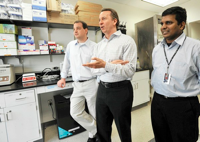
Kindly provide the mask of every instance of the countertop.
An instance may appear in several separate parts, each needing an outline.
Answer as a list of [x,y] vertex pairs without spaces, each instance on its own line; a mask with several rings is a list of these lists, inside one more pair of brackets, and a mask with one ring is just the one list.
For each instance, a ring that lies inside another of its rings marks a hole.
[[[56,82],[60,80],[58,79],[54,79],[56,80],[46,80],[48,81],[39,80],[23,83],[20,81],[17,82],[10,85],[0,86],[0,92],[12,91],[17,90],[30,88],[43,86],[54,85],[58,83]],[[69,82],[73,82],[73,81],[71,77],[66,79],[66,83]]]
[[[56,82],[60,79],[51,80],[47,80],[45,81],[41,80],[37,80],[33,82],[29,82],[23,83],[21,82],[21,78],[20,80],[15,83],[14,83],[10,85],[8,85],[0,86],[0,92],[4,92],[17,90],[31,88],[43,86],[54,85],[58,83]],[[70,77],[66,79],[66,83],[69,82],[73,82],[72,77]],[[137,68],[136,72],[144,71],[148,69],[142,69],[138,70]]]

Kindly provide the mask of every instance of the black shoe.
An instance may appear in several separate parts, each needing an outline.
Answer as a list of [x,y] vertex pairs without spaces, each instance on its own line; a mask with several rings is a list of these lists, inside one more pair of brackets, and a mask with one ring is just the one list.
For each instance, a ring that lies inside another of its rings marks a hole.
[[95,136],[96,140],[95,142],[101,142],[99,137],[97,133]]
[[87,142],[96,142],[96,138],[88,138]]

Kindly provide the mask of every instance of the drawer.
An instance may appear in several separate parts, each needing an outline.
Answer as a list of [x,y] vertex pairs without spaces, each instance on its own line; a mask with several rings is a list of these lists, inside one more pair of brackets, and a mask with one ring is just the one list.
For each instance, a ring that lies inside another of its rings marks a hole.
[[4,95],[2,94],[0,94],[0,109],[5,107]]
[[24,90],[26,91],[22,91],[7,93],[5,93],[5,101],[6,107],[9,107],[19,105],[28,103],[35,102],[35,97],[34,90]]
[[149,70],[145,70],[147,71],[143,71],[135,72],[134,77],[133,75],[132,81],[142,80],[145,79],[149,79]]

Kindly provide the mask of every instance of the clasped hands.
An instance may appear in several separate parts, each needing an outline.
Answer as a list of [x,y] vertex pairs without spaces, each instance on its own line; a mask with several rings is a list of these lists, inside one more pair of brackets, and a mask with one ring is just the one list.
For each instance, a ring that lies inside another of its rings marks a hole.
[[[103,60],[99,58],[95,57],[93,57],[92,60],[96,60],[94,62],[83,64],[83,66],[84,66],[92,68],[105,68],[106,62]],[[114,60],[111,62],[109,63],[115,64],[119,64],[124,65],[130,62],[128,61],[118,60]]]

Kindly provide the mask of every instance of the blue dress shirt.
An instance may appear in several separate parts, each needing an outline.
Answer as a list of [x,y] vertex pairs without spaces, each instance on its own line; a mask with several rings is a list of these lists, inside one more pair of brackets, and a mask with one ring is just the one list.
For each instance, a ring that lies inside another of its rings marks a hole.
[[[183,33],[174,41],[172,43],[169,47],[166,43],[165,39],[155,47],[152,54],[152,58],[153,70],[151,78],[151,84],[156,92],[165,96],[170,97],[180,97],[197,96],[200,92],[200,41],[188,37],[187,36],[185,40],[185,34]],[[167,71],[167,64],[163,48],[163,46],[164,46],[168,60],[169,61],[170,61],[175,52],[180,45],[180,48],[174,57],[169,67],[168,73],[171,74],[171,78],[169,84],[166,84],[162,81],[164,81],[164,76]]]
[[64,59],[63,67],[61,73],[61,78],[66,78],[68,74],[70,68],[71,66],[71,70],[73,81],[86,80],[88,80],[95,77],[91,72],[91,69],[87,67],[82,66],[82,64],[89,63],[91,60],[93,53],[93,51],[96,45],[96,43],[88,39],[83,43],[78,43],[77,40],[71,41],[67,46]]

